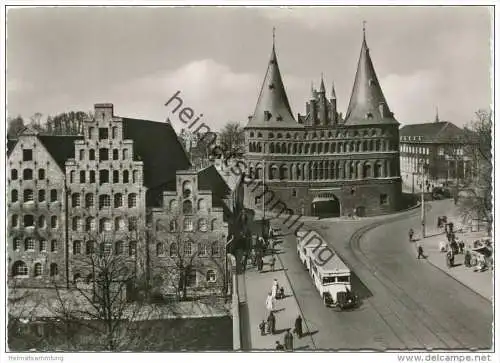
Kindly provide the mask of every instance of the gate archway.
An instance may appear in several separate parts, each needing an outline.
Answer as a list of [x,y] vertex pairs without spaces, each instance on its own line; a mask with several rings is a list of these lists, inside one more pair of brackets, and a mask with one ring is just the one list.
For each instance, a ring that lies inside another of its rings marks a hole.
[[312,215],[320,218],[333,217],[340,217],[341,213],[341,205],[339,199],[332,193],[325,193],[317,196],[313,199],[311,207],[312,207]]

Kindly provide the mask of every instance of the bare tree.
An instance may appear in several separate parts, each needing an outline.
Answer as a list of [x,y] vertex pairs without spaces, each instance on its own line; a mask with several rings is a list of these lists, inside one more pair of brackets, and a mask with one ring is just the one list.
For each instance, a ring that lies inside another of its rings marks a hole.
[[220,134],[222,148],[226,157],[235,156],[241,156],[244,152],[244,141],[245,143],[244,134],[244,130],[238,122],[230,122],[225,125]]
[[471,156],[472,162],[472,171],[473,179],[467,195],[463,198],[460,198],[459,208],[462,218],[469,221],[476,220],[480,223],[486,223],[488,234],[491,234],[493,220],[492,207],[492,172],[493,168],[492,153],[492,115],[491,110],[480,110],[476,112],[475,119],[468,126],[465,130],[465,136],[468,147],[467,154]]
[[7,133],[7,137],[10,139],[17,139],[17,138],[19,134],[25,127],[23,118],[20,115],[14,118],[8,118],[7,121],[8,126]]

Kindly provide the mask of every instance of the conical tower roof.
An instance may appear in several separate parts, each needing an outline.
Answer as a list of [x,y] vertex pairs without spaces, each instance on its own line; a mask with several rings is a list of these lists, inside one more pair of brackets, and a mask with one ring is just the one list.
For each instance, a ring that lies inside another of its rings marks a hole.
[[247,127],[292,127],[303,128],[303,126],[296,121],[293,116],[285,90],[280,73],[275,50],[274,39],[271,55],[268,66],[254,113],[250,121],[248,122]]
[[346,115],[346,125],[388,124],[386,123],[398,124],[391,113],[384,96],[373,66],[366,40],[365,34],[363,29],[363,40],[352,92]]

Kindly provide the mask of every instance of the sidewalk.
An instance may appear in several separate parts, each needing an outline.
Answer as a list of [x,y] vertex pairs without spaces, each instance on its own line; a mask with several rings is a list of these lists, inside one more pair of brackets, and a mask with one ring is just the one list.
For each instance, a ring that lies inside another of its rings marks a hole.
[[[300,315],[300,310],[295,298],[279,257],[276,260],[275,271],[270,271],[269,262],[272,256],[266,256],[264,260],[264,268],[262,272],[258,272],[255,266],[248,267],[244,274],[244,278],[246,287],[246,305],[248,309],[248,322],[242,321],[241,331],[242,333],[242,341],[248,341],[251,350],[274,350],[276,340],[283,344],[286,330],[290,328],[292,333],[293,331],[295,319]],[[285,298],[280,300],[276,300],[275,317],[276,315],[276,335],[268,334],[262,336],[259,328],[259,324],[263,319],[267,321],[268,311],[265,305],[267,295],[271,288],[275,277],[278,281],[279,285],[284,287],[285,294]],[[307,335],[308,331],[304,320],[303,316],[303,330],[304,336],[300,339],[293,333],[294,339],[293,342],[294,350],[310,350],[314,349],[314,344],[311,336]],[[279,254],[279,243],[276,247]],[[242,326],[245,324],[250,324],[250,326]]]
[[[423,241],[421,240],[424,250],[424,255],[427,256],[427,261],[433,265],[476,292],[486,298],[492,301],[493,293],[493,271],[489,269],[483,272],[474,272],[472,268],[464,267],[464,254],[457,254],[454,261],[455,267],[449,268],[446,263],[446,253],[439,251],[439,245],[442,241],[446,242],[446,235],[441,231],[436,228],[432,228],[426,232],[431,237],[426,237]],[[486,232],[468,232],[466,233],[456,233],[457,237],[467,241],[465,246],[473,239],[478,239],[486,234]]]

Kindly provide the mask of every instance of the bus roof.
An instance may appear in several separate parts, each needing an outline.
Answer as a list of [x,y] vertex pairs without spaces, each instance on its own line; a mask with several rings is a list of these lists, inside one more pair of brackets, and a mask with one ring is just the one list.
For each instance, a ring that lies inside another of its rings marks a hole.
[[323,273],[330,273],[334,274],[343,273],[348,273],[351,271],[335,251],[330,248],[326,251],[322,248],[318,248],[317,250],[312,252],[312,256],[315,261],[315,264],[319,271]]

